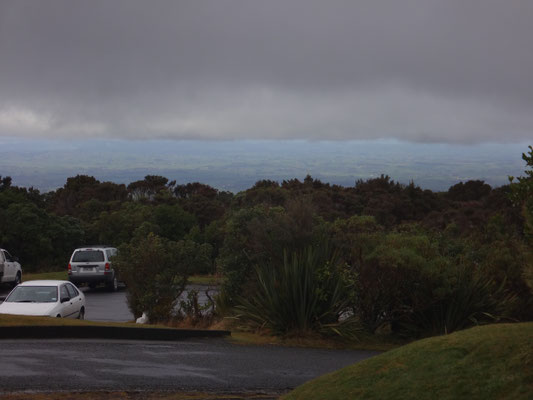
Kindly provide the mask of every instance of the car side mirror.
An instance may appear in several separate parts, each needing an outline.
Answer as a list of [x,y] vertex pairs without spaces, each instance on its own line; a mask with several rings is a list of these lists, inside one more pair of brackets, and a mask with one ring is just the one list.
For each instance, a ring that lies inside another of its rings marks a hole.
[[69,297],[64,297],[62,298],[61,298],[60,302],[63,303],[71,300],[70,299]]
[[19,258],[17,256],[13,256],[13,261],[15,262],[19,262]]

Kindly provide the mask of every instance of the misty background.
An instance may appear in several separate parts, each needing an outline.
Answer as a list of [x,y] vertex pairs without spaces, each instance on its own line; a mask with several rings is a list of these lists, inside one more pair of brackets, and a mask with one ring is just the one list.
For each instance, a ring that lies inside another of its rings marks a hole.
[[519,155],[526,150],[525,144],[484,144],[472,145],[407,143],[394,140],[368,141],[307,141],[303,140],[281,141],[252,140],[244,141],[191,141],[162,140],[140,141],[112,140],[40,140],[5,139],[0,139],[0,172],[13,177],[14,184],[27,187],[33,186],[43,191],[53,190],[64,185],[67,177],[83,174],[91,175],[100,180],[127,184],[133,181],[143,179],[145,175],[162,175],[180,184],[198,181],[222,190],[236,192],[250,188],[257,180],[266,179],[279,181],[296,178],[302,180],[308,174],[325,182],[352,187],[358,179],[367,179],[386,174],[395,180],[405,184],[412,182],[425,189],[444,191],[457,182],[480,178],[494,187],[508,183],[508,175],[523,175],[524,163]]
[[461,180],[482,179],[493,185],[506,184],[508,175],[519,175],[524,166],[520,157],[533,137],[533,2],[518,0],[499,1],[493,0],[359,0],[271,0],[267,2],[236,0],[154,1],[52,0],[46,1],[0,0],[0,175],[12,175],[15,184],[49,190],[63,185],[66,178],[83,172],[104,180],[127,182],[158,173],[183,183],[196,180],[232,191],[242,190],[260,179],[302,178],[308,174],[332,183],[351,185],[357,180],[387,174],[403,183],[413,182],[427,189],[442,190]]

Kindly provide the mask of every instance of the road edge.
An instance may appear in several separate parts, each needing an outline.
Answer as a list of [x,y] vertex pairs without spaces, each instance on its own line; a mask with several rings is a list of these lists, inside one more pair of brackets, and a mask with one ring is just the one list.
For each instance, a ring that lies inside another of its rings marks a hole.
[[133,340],[150,340],[171,341],[182,340],[190,338],[218,338],[231,336],[231,332],[224,330],[201,330],[130,327],[92,326],[8,326],[0,328],[0,339],[26,339],[30,338],[41,339],[75,338],[92,339],[110,339]]

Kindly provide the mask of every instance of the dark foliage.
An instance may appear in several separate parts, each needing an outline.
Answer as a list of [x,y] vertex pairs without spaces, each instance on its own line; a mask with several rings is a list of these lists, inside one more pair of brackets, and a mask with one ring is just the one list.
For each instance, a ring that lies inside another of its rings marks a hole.
[[[73,249],[88,242],[129,246],[144,240],[158,251],[169,251],[180,256],[160,259],[163,266],[168,262],[185,268],[180,274],[215,272],[224,276],[218,303],[220,310],[228,310],[237,303],[263,308],[254,297],[261,289],[266,296],[266,281],[278,282],[294,266],[303,264],[283,254],[300,254],[325,242],[330,243],[345,263],[345,271],[356,272],[350,306],[351,312],[365,329],[372,332],[387,329],[412,336],[447,332],[502,316],[518,320],[533,320],[533,194],[533,150],[530,146],[530,151],[522,156],[527,166],[524,177],[512,178],[509,185],[493,188],[480,180],[457,183],[441,194],[421,189],[412,182],[405,186],[387,176],[358,181],[351,187],[331,185],[309,176],[277,182],[263,179],[249,189],[234,195],[197,182],[179,185],[162,176],[150,175],[127,186],[106,182],[84,175],[68,178],[64,186],[54,192],[42,194],[37,190],[13,186],[11,178],[0,176],[0,245],[19,257],[26,271],[59,269],[65,266]],[[169,310],[166,306],[153,313],[162,316]],[[125,247],[126,254],[134,255],[134,249]],[[272,325],[273,331],[282,332],[284,328]],[[310,271],[298,269],[304,275]]]
[[110,182],[100,182],[91,176],[83,175],[78,175],[75,177],[68,178],[65,185],[49,196],[48,201],[49,209],[57,215],[68,215],[83,218],[81,219],[88,220],[98,214],[99,212],[106,211],[120,203],[125,201],[127,197],[127,193],[125,185],[121,185]]
[[281,264],[276,263],[256,266],[252,279],[256,282],[257,291],[250,297],[238,296],[236,308],[237,318],[258,328],[267,329],[276,334],[307,334],[312,332],[329,334],[333,333],[345,336],[352,336],[356,333],[358,326],[355,316],[349,313],[353,295],[354,277],[349,275],[342,262],[325,242],[319,246],[306,248],[290,255],[286,253]]
[[151,233],[145,238],[134,239],[130,244],[123,244],[119,249],[119,253],[114,260],[115,267],[120,277],[126,284],[128,288],[127,295],[128,306],[136,318],[141,316],[144,311],[152,322],[168,320],[171,316],[180,296],[184,289],[190,272],[189,267],[182,259],[184,251],[183,246],[179,243],[166,240]]
[[221,192],[207,185],[196,182],[183,185],[175,186],[174,193],[183,209],[195,216],[199,224],[202,229],[213,222],[222,218],[230,206],[233,195],[228,192]]

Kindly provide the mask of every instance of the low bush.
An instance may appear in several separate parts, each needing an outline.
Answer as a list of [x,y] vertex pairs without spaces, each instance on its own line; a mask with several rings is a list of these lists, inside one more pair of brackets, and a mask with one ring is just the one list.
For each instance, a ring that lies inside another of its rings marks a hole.
[[460,265],[452,267],[438,275],[434,274],[422,278],[423,283],[416,292],[412,292],[405,302],[403,312],[396,320],[397,331],[401,334],[412,337],[446,334],[472,326],[496,321],[507,317],[508,313],[516,299],[512,294],[508,294],[502,285],[497,285],[493,279],[471,268]]
[[354,296],[354,278],[345,267],[345,265],[327,245],[316,247],[308,247],[299,252],[295,252],[290,255],[285,252],[282,264],[263,264],[256,267],[254,279],[256,293],[251,297],[239,297],[235,308],[238,320],[254,328],[265,328],[278,335],[310,333],[337,334],[344,336],[352,336],[357,331],[358,325],[354,315],[349,312]]
[[240,295],[252,296],[255,292],[255,287],[249,283],[254,281],[254,265],[282,264],[284,251],[300,251],[305,247],[321,242],[323,235],[324,222],[314,214],[312,208],[305,200],[288,203],[287,208],[279,207],[267,207],[262,205],[236,211],[229,216],[224,226],[224,240],[216,261],[220,272],[224,275],[219,302],[225,301],[223,307],[227,308],[236,304],[236,298]]
[[[388,327],[394,332],[403,336],[414,337],[448,333],[471,326],[494,321],[504,318],[512,319],[517,315],[515,311],[518,297],[516,290],[510,290],[505,277],[498,281],[494,271],[489,272],[485,261],[466,258],[465,254],[476,254],[474,245],[459,249],[458,254],[446,247],[430,233],[421,232],[412,227],[403,232],[394,232],[382,235],[370,252],[354,265],[357,275],[357,297],[354,303],[354,311],[367,331],[372,332]],[[452,245],[452,242],[446,239],[446,245]]]
[[183,249],[183,243],[170,241],[151,233],[147,237],[134,239],[131,243],[120,246],[119,253],[114,260],[114,265],[121,279],[127,284],[127,301],[130,309],[136,318],[141,316],[143,312],[147,312],[150,322],[165,321],[169,319],[185,286],[190,273],[189,266],[182,257]]
[[383,234],[379,237],[375,246],[356,263],[354,267],[358,275],[357,286],[357,298],[354,304],[354,313],[360,317],[362,323],[366,330],[372,333],[385,327],[394,327],[396,321],[404,315],[413,294],[417,294],[426,283],[421,277],[429,279],[433,276],[431,271],[442,269],[441,265],[448,261],[440,256],[437,248],[426,235],[416,232],[392,232],[394,233]]
[[199,298],[199,293],[197,290],[193,289],[188,290],[186,298],[179,301],[179,306],[174,315],[174,319],[178,321],[178,325],[193,327],[208,327],[216,320],[215,303],[211,293],[212,289],[207,288],[204,293],[208,300],[202,305]]

